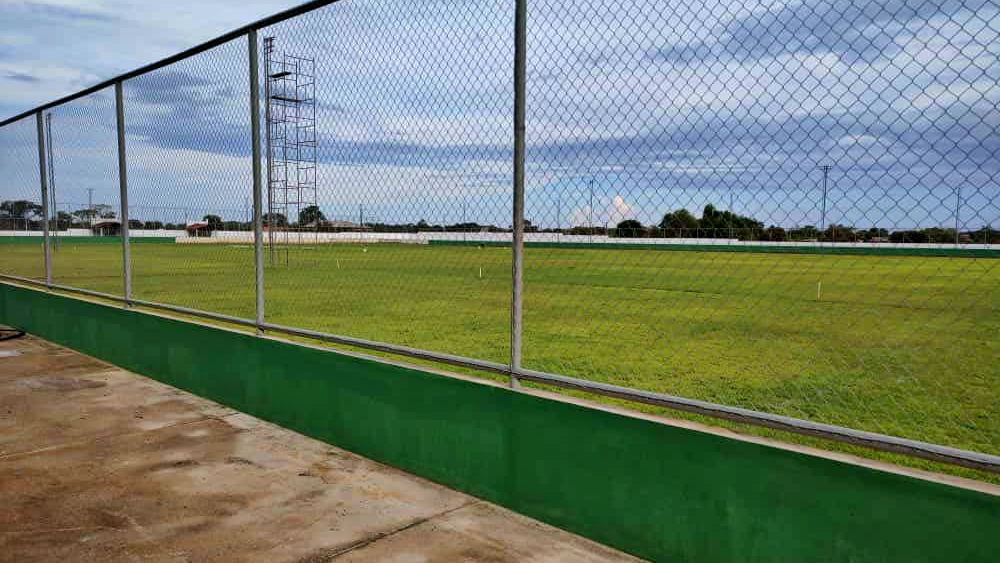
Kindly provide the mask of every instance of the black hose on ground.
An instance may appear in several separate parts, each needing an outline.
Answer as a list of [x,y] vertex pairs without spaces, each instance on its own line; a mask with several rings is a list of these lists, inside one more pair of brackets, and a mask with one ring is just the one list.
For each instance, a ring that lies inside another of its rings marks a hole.
[[24,331],[16,328],[0,326],[0,342],[8,340],[11,340],[22,337],[26,334]]

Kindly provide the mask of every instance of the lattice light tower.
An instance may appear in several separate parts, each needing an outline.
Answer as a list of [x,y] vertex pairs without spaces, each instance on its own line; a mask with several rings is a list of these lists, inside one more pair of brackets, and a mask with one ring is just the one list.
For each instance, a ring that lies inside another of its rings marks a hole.
[[318,232],[318,220],[311,225],[297,225],[293,235],[290,224],[298,222],[301,211],[308,207],[317,205],[317,150],[315,86],[316,82],[315,60],[275,51],[275,37],[266,37],[264,41],[265,63],[265,105],[267,172],[267,213],[264,219],[264,227],[267,231],[270,264],[274,265],[284,249],[284,263],[288,265],[288,248],[290,244],[301,242],[305,231]]

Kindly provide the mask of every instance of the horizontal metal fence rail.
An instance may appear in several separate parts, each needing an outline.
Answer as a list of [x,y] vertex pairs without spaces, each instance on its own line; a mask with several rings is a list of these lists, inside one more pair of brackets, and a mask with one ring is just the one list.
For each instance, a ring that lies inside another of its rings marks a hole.
[[[505,375],[522,380],[681,411],[850,444],[988,472],[1000,473],[1000,457],[986,454],[890,436],[718,404],[629,388],[527,369],[512,370],[509,365],[369,340],[267,323],[259,324],[253,320],[172,305],[131,299],[130,305],[150,308],[253,328],[265,331],[425,360],[496,374]],[[19,283],[89,296],[125,304],[125,299],[121,297],[77,288],[47,284],[35,280],[0,274],[0,278]]]

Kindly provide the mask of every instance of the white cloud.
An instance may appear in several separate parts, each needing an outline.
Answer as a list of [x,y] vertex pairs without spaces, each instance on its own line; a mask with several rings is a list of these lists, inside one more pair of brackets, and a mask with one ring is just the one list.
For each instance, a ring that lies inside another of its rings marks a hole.
[[591,207],[588,205],[574,209],[569,213],[569,221],[571,226],[583,226],[592,225],[596,227],[605,225],[612,226],[626,219],[634,218],[634,206],[626,202],[622,195],[615,195],[608,201],[606,206],[595,205],[593,212],[591,214]]

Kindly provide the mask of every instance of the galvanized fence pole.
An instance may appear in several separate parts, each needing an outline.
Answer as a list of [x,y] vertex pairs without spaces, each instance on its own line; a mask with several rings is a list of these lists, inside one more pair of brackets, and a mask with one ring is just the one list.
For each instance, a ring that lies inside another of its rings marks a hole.
[[123,85],[119,80],[115,85],[116,123],[117,137],[119,183],[120,193],[120,208],[123,268],[123,295],[126,308],[130,306],[132,297],[130,244],[128,190],[124,122]]
[[258,52],[258,38],[256,29],[251,29],[248,33],[250,97],[251,143],[253,183],[253,214],[255,281],[255,320],[258,335],[263,332],[264,316],[264,268],[263,261],[262,202],[259,107]]
[[524,212],[525,156],[525,105],[526,83],[526,42],[527,0],[517,0],[515,4],[514,87],[514,143],[513,166],[513,222],[512,245],[512,282],[510,387],[517,388],[521,385],[516,374],[521,368],[523,322]]
[[956,190],[956,197],[955,220],[955,247],[959,246],[960,242],[960,214],[962,199],[962,191],[961,186],[958,186]]
[[43,245],[45,282],[47,287],[51,289],[52,280],[51,261],[51,253],[49,235],[49,214],[48,195],[45,138],[42,111],[37,111],[36,116],[38,150],[43,223]]

